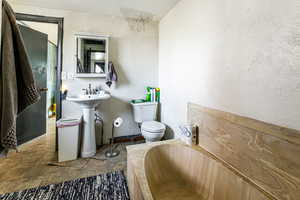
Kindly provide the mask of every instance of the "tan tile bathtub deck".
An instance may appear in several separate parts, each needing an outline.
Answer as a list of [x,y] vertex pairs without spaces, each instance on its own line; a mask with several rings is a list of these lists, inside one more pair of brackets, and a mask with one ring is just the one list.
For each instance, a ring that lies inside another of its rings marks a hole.
[[[124,170],[126,173],[126,144],[121,144],[117,147],[121,151],[121,155],[112,159],[105,159],[104,152],[106,147],[98,150],[95,159],[81,159],[61,163],[57,163],[57,154],[55,151],[55,121],[53,120],[48,122],[47,134],[44,135],[19,147],[19,153],[13,152],[9,153],[8,158],[0,158],[0,194],[8,193],[45,185],[91,176],[118,170]],[[53,163],[56,165],[51,165]]]

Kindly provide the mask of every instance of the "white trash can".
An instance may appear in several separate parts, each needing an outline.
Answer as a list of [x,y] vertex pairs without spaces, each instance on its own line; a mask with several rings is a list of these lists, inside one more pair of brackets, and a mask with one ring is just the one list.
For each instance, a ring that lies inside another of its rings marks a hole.
[[79,133],[81,121],[81,119],[61,119],[57,121],[58,135],[58,161],[60,162],[72,160],[76,160],[78,158],[79,146]]

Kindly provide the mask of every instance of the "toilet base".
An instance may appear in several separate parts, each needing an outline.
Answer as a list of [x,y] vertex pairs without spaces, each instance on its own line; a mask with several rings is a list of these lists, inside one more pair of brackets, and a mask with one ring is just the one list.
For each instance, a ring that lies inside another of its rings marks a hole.
[[158,133],[150,133],[143,131],[142,130],[142,134],[145,139],[146,143],[156,142],[161,140],[164,135],[164,132]]
[[109,150],[105,152],[105,156],[108,158],[110,158],[117,157],[120,153],[120,151],[116,150],[111,150],[113,151]]

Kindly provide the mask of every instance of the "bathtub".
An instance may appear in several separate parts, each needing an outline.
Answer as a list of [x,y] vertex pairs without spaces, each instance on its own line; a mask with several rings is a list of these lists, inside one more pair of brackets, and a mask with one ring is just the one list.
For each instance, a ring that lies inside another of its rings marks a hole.
[[197,146],[190,147],[185,145],[179,140],[171,140],[169,141],[130,146],[127,148],[128,154],[128,169],[127,173],[128,183],[131,199],[136,200],[227,200],[249,200],[272,199],[271,197],[249,179],[231,167],[225,162],[220,160],[213,155],[201,148]]

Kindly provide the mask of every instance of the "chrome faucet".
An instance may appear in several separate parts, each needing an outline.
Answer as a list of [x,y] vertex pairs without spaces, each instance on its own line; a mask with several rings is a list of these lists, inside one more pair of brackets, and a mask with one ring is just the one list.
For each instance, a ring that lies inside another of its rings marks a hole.
[[88,95],[88,89],[81,89],[86,92],[83,93],[86,95]]
[[88,87],[89,88],[81,89],[86,92],[83,93],[86,95],[90,95],[94,94],[94,95],[98,93],[98,89],[92,89],[92,85],[90,83]]
[[199,135],[198,134],[198,126],[196,125],[181,125],[183,126],[179,126],[180,130],[181,130],[181,134],[180,139],[184,142],[189,145],[198,145],[199,141],[198,140]]
[[86,95],[91,95],[92,94],[92,90],[91,85],[90,83],[88,88],[81,89],[86,92],[83,93]]
[[90,96],[92,93],[91,83],[90,85],[89,83],[89,92]]

